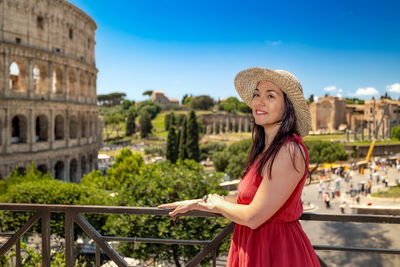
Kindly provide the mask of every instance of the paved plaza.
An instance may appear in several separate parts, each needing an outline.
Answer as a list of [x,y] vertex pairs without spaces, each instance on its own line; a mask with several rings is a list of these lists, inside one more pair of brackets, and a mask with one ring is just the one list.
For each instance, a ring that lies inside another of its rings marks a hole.
[[[302,221],[302,225],[312,244],[317,245],[346,246],[394,249],[400,249],[400,225],[365,223],[333,222],[324,222]],[[400,266],[400,256],[387,254],[367,253],[334,252],[326,251],[317,251],[317,254],[330,266],[361,266],[365,267],[396,266]],[[352,214],[351,204],[357,205],[357,202],[350,195],[345,193],[350,190],[350,183],[346,183],[344,178],[340,183],[341,196],[330,200],[330,208],[326,208],[322,199],[318,194],[319,183],[312,183],[305,187],[303,193],[303,200],[305,204],[306,211],[313,212],[320,214],[341,214],[340,206],[345,199],[346,203],[345,214]],[[381,206],[400,207],[400,198],[396,200],[390,199],[380,199],[361,195],[359,205]],[[370,171],[367,169],[363,176],[355,171],[352,180],[354,188],[357,188],[357,184],[363,181],[368,182]],[[396,179],[400,179],[400,173],[394,168],[388,167],[388,173],[389,185],[394,184]],[[372,192],[385,189],[385,185],[381,181],[378,185],[375,179],[372,182]],[[325,188],[335,187],[336,174],[332,174],[331,179],[327,179],[325,183]],[[385,174],[383,169],[378,171],[379,175],[383,176]]]

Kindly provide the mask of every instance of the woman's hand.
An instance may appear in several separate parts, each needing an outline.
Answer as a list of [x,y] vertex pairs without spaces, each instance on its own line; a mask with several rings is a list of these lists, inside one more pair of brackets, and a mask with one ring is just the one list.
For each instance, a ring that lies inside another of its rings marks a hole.
[[225,200],[224,201],[224,196],[221,196],[215,193],[216,194],[209,194],[206,201],[204,202],[199,202],[198,205],[203,208],[202,210],[209,212],[216,213],[220,213],[219,207],[221,207],[221,206]]
[[198,205],[198,203],[202,201],[201,199],[192,199],[194,200],[189,200],[181,201],[165,204],[159,205],[158,208],[169,209],[175,209],[169,213],[169,215],[174,216],[177,214],[184,213],[191,211],[191,210],[200,209]]

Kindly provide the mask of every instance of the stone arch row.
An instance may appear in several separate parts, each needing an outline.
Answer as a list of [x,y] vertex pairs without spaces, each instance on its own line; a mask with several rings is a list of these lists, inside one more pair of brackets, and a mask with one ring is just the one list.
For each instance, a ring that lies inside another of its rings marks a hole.
[[6,89],[12,92],[25,93],[32,92],[32,94],[39,95],[62,96],[77,100],[86,98],[96,98],[96,75],[85,70],[64,65],[48,63],[38,60],[27,63],[22,60],[12,59],[6,69]]
[[[65,127],[68,127],[69,139],[85,138],[96,135],[98,125],[97,122],[97,117],[94,115],[72,115],[68,117],[68,125],[66,125],[66,118],[61,114],[57,114],[54,119],[53,129],[54,131],[54,140],[63,140],[66,138],[65,133]],[[9,139],[11,144],[27,143],[28,139],[28,135],[31,129],[28,129],[28,122],[26,116],[22,114],[16,114],[11,118],[10,129],[11,138]],[[48,116],[45,114],[39,114],[34,118],[34,122],[32,125],[34,128],[35,137],[34,142],[45,142],[49,141],[50,133],[50,124]],[[0,144],[2,144],[2,139],[0,134]],[[0,126],[2,125],[0,119]],[[0,133],[1,135],[1,128]]]
[[251,118],[249,117],[239,117],[219,116],[221,117],[216,117],[211,120],[206,126],[206,134],[215,134],[224,133],[239,132],[237,133],[246,132],[251,132],[252,123],[251,122]]
[[52,170],[51,171],[47,169],[49,167],[45,164],[39,165],[38,168],[40,171],[45,172],[49,171],[52,172],[54,178],[58,180],[65,181],[74,182],[79,183],[82,176],[88,173],[95,168],[95,154],[88,154],[84,155],[73,156],[67,159],[60,159],[55,162]]

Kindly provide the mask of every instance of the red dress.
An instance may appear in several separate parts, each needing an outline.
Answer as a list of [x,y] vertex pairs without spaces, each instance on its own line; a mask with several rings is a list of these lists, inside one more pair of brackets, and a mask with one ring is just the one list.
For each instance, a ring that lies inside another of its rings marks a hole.
[[[303,143],[301,142],[302,138],[295,135],[286,141],[298,142],[304,149],[306,156],[306,170],[302,178],[289,198],[279,210],[266,222],[254,230],[246,226],[237,224],[234,231],[231,243],[227,264],[230,267],[264,267],[268,266],[279,267],[293,267],[297,266],[301,267],[320,266],[318,259],[311,244],[303,230],[298,220],[304,210],[301,201],[301,196],[306,177],[309,161],[308,153]],[[251,202],[262,180],[262,176],[257,174],[255,164],[253,164],[238,185],[238,192],[237,203],[249,205]]]

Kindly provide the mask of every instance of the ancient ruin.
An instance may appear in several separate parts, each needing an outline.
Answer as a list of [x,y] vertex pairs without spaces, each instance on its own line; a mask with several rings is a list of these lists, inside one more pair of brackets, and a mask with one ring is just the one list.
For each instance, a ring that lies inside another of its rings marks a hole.
[[82,175],[95,169],[98,149],[102,139],[102,132],[98,116],[98,110],[96,99],[96,79],[98,71],[95,64],[95,32],[97,25],[93,19],[77,7],[63,0],[0,1],[1,18],[0,47],[0,178],[6,177],[17,167],[23,169],[33,161],[42,172],[48,171],[58,180],[79,182]]

